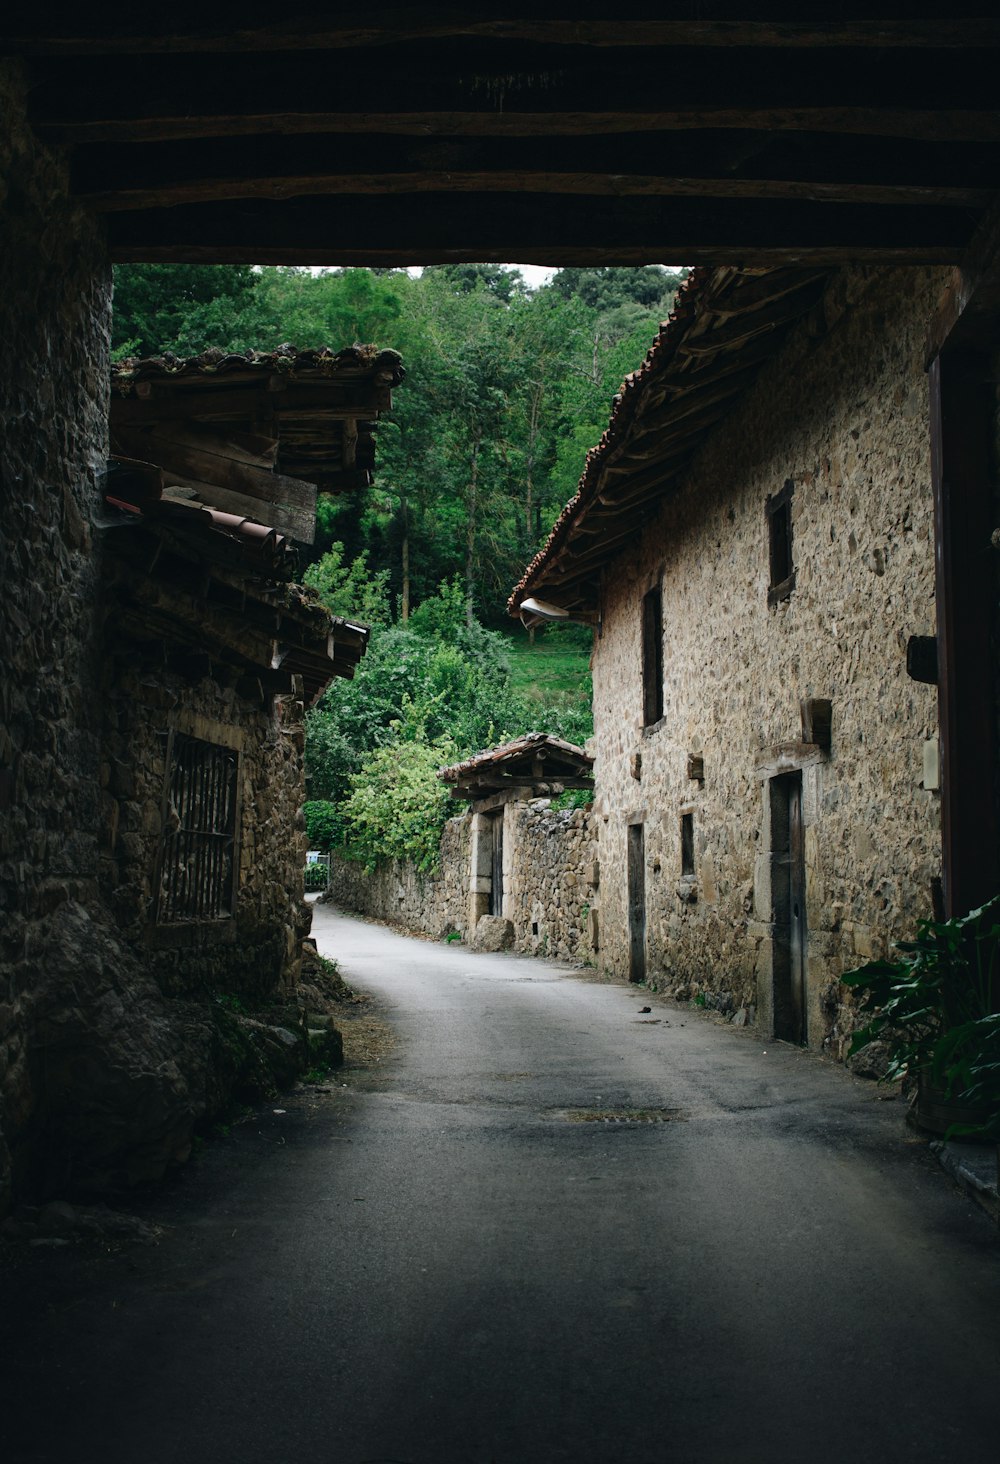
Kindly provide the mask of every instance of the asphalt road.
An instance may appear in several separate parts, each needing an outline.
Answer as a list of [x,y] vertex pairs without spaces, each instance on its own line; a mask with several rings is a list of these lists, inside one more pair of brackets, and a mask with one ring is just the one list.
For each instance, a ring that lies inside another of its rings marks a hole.
[[272,1103],[150,1201],[145,1212],[171,1226],[162,1244],[112,1254],[36,1253],[16,1269],[1,1373],[0,1456],[7,1464],[608,1464],[995,1463],[1000,1451],[1000,1245],[995,1227],[956,1190],[904,1124],[901,1104],[813,1055],[737,1031],[639,992],[539,962],[417,941],[318,907],[313,932],[349,978],[381,997],[400,1040],[390,1061],[330,1095]]

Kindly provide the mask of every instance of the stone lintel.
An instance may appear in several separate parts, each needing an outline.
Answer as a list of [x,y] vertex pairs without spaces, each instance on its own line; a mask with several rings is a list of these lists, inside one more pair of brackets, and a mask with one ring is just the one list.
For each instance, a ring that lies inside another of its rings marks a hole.
[[761,750],[757,755],[755,764],[758,777],[766,779],[788,772],[793,772],[824,761],[826,757],[821,747],[814,743],[791,742],[769,746]]

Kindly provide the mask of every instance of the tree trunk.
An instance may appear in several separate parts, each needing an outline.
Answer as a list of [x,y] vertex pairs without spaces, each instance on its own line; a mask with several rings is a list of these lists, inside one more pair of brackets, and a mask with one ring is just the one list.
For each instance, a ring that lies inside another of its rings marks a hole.
[[468,515],[466,557],[466,624],[471,627],[474,617],[473,580],[475,561],[475,543],[477,523],[478,497],[478,460],[480,440],[477,434],[472,438],[470,472],[468,496]]
[[404,494],[401,500],[403,533],[401,550],[402,568],[402,586],[400,608],[400,615],[403,625],[408,621],[410,608],[410,578],[409,545],[408,504]]

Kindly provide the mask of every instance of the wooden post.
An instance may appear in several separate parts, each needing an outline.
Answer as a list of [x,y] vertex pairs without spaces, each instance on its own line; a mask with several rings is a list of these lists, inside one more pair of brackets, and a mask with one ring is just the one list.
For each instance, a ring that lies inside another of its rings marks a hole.
[[998,817],[995,676],[991,642],[996,611],[991,464],[991,437],[995,407],[987,357],[971,348],[945,347],[930,363],[931,460],[934,497],[939,716],[942,770],[942,865],[945,913],[949,917],[965,913],[997,893],[1000,826]]

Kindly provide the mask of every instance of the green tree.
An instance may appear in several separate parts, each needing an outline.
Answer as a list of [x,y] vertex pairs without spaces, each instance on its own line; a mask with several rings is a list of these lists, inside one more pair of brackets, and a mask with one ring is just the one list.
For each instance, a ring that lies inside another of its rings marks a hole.
[[171,352],[180,356],[196,354],[209,347],[243,349],[256,346],[265,321],[258,297],[259,276],[250,266],[207,266],[168,264],[137,264],[117,266],[114,271],[112,350],[117,358],[127,355],[146,356]]

